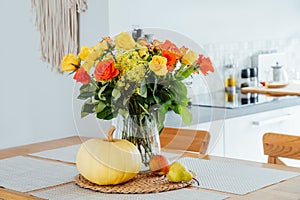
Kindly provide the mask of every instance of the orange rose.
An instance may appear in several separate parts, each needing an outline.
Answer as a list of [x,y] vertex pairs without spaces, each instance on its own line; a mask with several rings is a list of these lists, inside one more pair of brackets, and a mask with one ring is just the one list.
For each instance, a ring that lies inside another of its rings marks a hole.
[[90,82],[91,78],[87,72],[82,66],[81,68],[79,68],[76,72],[74,76],[74,78],[77,82],[81,82],[83,84],[88,84]]
[[214,67],[213,67],[210,59],[208,56],[207,58],[205,57],[201,54],[199,54],[198,61],[199,66],[200,64],[200,69],[203,74],[206,75],[208,74],[208,71],[214,72]]
[[169,51],[163,50],[162,52],[162,56],[166,58],[167,58],[167,68],[169,72],[173,70],[175,68],[177,60],[177,55]]
[[166,50],[171,52],[179,58],[182,56],[180,52],[180,51],[177,46],[170,41],[168,40],[165,41],[165,42],[159,45],[159,46],[161,49],[162,50]]
[[184,46],[183,45],[180,49],[180,52],[182,56],[184,56],[188,50],[189,49]]
[[111,59],[106,60],[98,63],[95,69],[94,74],[96,81],[110,80],[111,79],[119,75],[119,71],[118,69],[114,67],[114,61],[111,57]]

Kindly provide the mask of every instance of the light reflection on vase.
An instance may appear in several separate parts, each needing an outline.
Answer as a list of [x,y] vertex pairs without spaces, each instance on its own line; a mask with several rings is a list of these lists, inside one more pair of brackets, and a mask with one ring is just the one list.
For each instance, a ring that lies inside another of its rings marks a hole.
[[138,149],[141,155],[142,161],[142,166],[141,171],[145,171],[149,170],[149,162],[152,156],[160,153],[160,145],[159,134],[156,123],[154,118],[150,116],[142,116],[144,117],[136,116],[129,116],[125,118],[120,115],[117,118],[116,128],[117,126],[116,134],[115,138],[125,139],[133,143]]

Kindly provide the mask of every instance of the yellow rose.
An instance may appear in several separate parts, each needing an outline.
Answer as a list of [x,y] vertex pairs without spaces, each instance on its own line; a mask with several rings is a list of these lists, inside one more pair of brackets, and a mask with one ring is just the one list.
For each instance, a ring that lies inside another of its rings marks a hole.
[[166,75],[168,71],[167,68],[166,63],[167,65],[167,58],[160,56],[155,56],[157,55],[153,56],[151,61],[149,62],[149,66],[150,68],[156,75],[161,76]]
[[85,70],[86,72],[90,73],[90,71],[92,67],[94,64],[94,62],[87,62],[89,61],[85,62],[82,66]]
[[103,42],[99,42],[96,44],[94,49],[97,51],[98,51],[102,54],[104,51],[108,49],[108,46],[106,41],[101,41]]
[[131,36],[128,32],[122,32],[116,36],[114,40],[117,47],[122,49],[129,50],[134,48],[135,46],[135,42]]
[[96,49],[91,49],[93,50],[90,50],[89,54],[85,60],[87,62],[95,62],[96,59],[99,58],[100,54],[100,52],[95,50]]
[[139,52],[139,56],[144,60],[147,60],[149,56],[148,49],[149,48],[141,48],[140,50],[139,48],[138,54]]
[[81,60],[85,60],[89,54],[90,50],[87,46],[82,46],[81,50],[78,55],[78,56]]
[[183,56],[181,60],[183,64],[189,65],[196,61],[197,60],[197,56],[195,52],[191,50],[189,50],[188,53]]
[[62,62],[61,67],[62,65],[62,71],[69,72],[69,71],[73,71],[77,69],[78,66],[79,68],[80,63],[77,57],[76,58],[74,54],[69,54],[65,56],[64,55]]

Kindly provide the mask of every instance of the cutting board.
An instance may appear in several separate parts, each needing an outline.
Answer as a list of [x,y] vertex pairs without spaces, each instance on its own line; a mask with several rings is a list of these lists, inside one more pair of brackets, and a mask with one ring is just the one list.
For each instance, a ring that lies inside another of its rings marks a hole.
[[274,96],[300,96],[300,84],[299,84],[292,83],[280,88],[276,88],[258,87],[247,87],[241,88],[241,92],[244,93],[256,93],[269,95]]

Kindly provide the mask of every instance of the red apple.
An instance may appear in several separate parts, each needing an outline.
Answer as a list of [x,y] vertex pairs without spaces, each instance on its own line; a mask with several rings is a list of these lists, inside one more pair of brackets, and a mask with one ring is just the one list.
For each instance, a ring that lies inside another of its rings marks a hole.
[[159,154],[157,155],[152,156],[149,163],[149,167],[151,171],[155,174],[160,175],[164,175],[168,173],[169,169],[169,162],[167,158],[164,156]]

